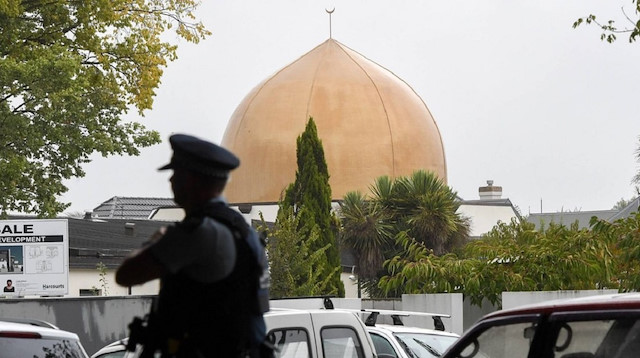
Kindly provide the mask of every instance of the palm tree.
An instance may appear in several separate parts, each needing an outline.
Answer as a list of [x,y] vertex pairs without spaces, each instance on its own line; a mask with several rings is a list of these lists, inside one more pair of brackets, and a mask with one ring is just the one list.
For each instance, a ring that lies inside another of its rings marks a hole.
[[[433,173],[424,171],[416,171],[409,177],[399,177],[393,180],[386,176],[378,177],[371,189],[372,197],[368,198],[358,192],[347,193],[341,203],[340,216],[342,224],[341,241],[343,246],[353,251],[359,270],[359,275],[370,294],[383,292],[376,289],[379,278],[387,274],[383,266],[385,261],[403,255],[408,240],[423,244],[437,255],[443,254],[455,247],[459,247],[468,240],[469,226],[468,219],[457,213],[460,204],[455,193]],[[392,292],[392,296],[403,292]]]
[[340,214],[342,226],[341,235],[341,244],[353,251],[360,279],[366,279],[375,278],[380,270],[385,259],[384,252],[393,243],[392,236],[392,228],[378,202],[367,200],[359,191],[347,193],[340,205]]
[[404,224],[403,230],[407,231],[409,235],[433,250],[436,255],[441,255],[462,243],[468,238],[469,228],[469,219],[457,213],[460,203],[455,192],[433,173],[420,170],[415,172],[409,177],[400,177],[396,179],[392,194],[396,221]]

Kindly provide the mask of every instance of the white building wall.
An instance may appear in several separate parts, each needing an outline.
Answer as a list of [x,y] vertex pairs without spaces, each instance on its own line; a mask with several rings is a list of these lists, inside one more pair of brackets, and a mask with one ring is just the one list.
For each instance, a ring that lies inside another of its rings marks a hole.
[[458,208],[458,213],[470,218],[470,237],[478,237],[489,232],[499,222],[510,223],[513,218],[517,218],[517,215],[511,206],[472,205],[463,205]]
[[105,277],[106,279],[106,295],[100,281],[100,271],[97,269],[71,269],[69,275],[69,293],[67,297],[80,297],[80,290],[90,290],[94,288],[103,290],[102,295],[109,296],[144,295],[154,295],[158,293],[159,289],[159,280],[155,280],[141,285],[132,287],[130,293],[128,288],[120,286],[115,282],[115,270],[107,270]]
[[341,275],[341,280],[343,283],[345,290],[345,298],[358,298],[358,288],[357,275],[346,272],[342,272]]
[[531,304],[553,300],[574,298],[598,295],[609,295],[618,293],[618,290],[608,289],[610,290],[577,290],[555,291],[542,291],[520,292],[502,292],[502,305],[503,309],[508,309]]

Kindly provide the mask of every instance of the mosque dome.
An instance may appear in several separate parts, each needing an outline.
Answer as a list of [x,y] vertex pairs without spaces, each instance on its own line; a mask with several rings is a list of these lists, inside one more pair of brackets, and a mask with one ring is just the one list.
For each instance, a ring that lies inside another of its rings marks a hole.
[[347,192],[358,190],[366,194],[376,178],[383,175],[392,177],[405,176],[419,169],[433,171],[446,182],[446,164],[443,145],[437,125],[426,105],[410,86],[391,72],[335,40],[329,39],[256,86],[243,100],[232,115],[221,144],[235,153],[241,160],[241,166],[234,171],[224,193],[230,203],[275,203],[289,184],[294,181],[297,168],[296,155],[296,139],[304,130],[310,116],[314,119],[324,150],[329,172],[333,200],[341,200]]

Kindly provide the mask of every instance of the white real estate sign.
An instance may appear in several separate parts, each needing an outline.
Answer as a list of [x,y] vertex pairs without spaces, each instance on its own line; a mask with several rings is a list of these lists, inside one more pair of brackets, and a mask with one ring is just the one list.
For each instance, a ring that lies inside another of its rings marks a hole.
[[[31,220],[0,220],[0,284],[5,287],[0,295],[11,296],[24,296],[31,295],[50,296],[67,295],[69,290],[68,277],[69,260],[68,253],[69,236],[68,231],[68,221],[64,219],[35,219]],[[9,279],[13,288],[9,287]]]

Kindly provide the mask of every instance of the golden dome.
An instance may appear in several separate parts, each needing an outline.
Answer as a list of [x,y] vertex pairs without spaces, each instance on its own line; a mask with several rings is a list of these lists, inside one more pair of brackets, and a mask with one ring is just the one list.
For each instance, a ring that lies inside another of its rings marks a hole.
[[233,172],[225,194],[230,203],[276,203],[287,186],[295,180],[296,164],[296,139],[303,132],[309,117],[313,117],[323,146],[328,167],[333,200],[339,200],[349,191],[359,190],[363,193],[369,193],[369,187],[377,177],[384,175],[393,177],[410,175],[414,170],[422,169],[433,171],[446,182],[446,164],[442,141],[437,125],[425,104],[410,86],[389,71],[333,39],[329,39],[258,85],[244,98],[231,117],[221,144],[236,154],[241,160],[241,166]]

